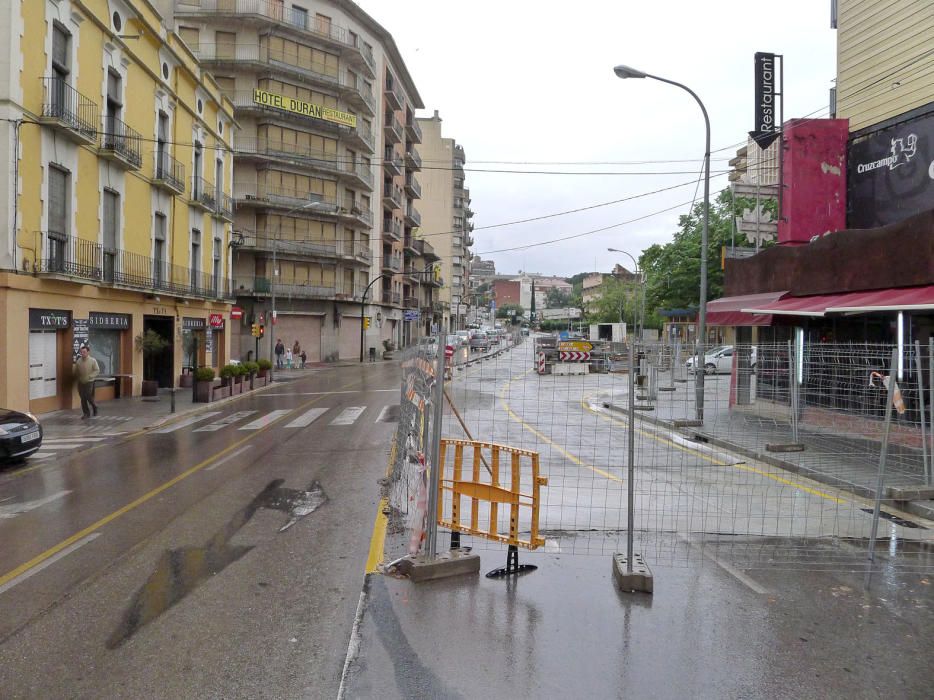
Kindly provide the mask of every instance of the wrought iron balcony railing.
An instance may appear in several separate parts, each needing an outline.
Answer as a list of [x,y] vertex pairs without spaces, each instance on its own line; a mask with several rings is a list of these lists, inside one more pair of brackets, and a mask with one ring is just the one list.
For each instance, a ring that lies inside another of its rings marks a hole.
[[185,193],[185,178],[184,165],[173,157],[167,152],[163,150],[153,152],[154,166],[154,181],[158,184],[162,185],[180,194]]
[[142,137],[140,133],[130,127],[117,117],[109,114],[104,117],[104,129],[101,147],[101,154],[123,163],[128,166],[136,169],[140,168],[142,163],[141,150]]
[[61,77],[42,78],[44,90],[41,118],[43,122],[60,127],[76,139],[87,144],[98,143],[99,109],[97,104],[73,88]]
[[196,203],[213,212],[217,205],[215,188],[214,185],[202,177],[196,175],[192,177],[192,193],[191,198],[192,202]]

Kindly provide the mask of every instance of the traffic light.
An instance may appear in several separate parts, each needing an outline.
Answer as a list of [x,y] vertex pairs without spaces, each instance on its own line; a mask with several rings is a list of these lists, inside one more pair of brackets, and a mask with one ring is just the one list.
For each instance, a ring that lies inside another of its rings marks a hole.
[[364,317],[363,322],[363,328],[365,329],[369,329],[370,325],[370,318],[368,317]]
[[258,338],[259,336],[259,324],[255,323],[254,322],[251,326],[251,335]]
[[263,324],[259,324],[259,333],[258,338],[263,338],[265,334],[265,327]]

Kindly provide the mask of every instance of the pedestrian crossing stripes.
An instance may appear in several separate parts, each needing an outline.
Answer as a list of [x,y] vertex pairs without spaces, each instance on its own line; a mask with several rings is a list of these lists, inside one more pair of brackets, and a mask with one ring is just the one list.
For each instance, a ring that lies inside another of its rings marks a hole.
[[277,409],[239,428],[239,430],[257,430],[268,425],[284,415],[291,413],[291,409]]
[[167,434],[189,426],[220,414],[220,411],[212,411],[189,417],[165,428],[164,428],[153,431],[154,433],[161,434]]
[[242,411],[234,413],[206,426],[197,428],[192,432],[213,432],[221,429],[233,423],[235,423],[258,412],[254,410],[250,410],[248,411]]
[[118,437],[126,434],[122,432],[117,433],[105,433],[92,436],[79,436],[52,438],[44,438],[40,450],[31,455],[30,459],[35,460],[48,459],[46,458],[61,456],[61,451],[71,451],[94,446],[111,438]]
[[285,426],[287,428],[299,428],[306,427],[312,423],[329,410],[328,408],[317,407],[306,412]]
[[350,425],[354,423],[365,410],[366,407],[362,406],[352,406],[344,409],[335,419],[331,421],[330,425]]

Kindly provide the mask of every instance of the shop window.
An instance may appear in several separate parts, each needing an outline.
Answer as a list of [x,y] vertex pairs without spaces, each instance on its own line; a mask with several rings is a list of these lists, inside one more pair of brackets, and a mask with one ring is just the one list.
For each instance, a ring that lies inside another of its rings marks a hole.
[[120,350],[121,330],[99,329],[90,328],[89,333],[89,343],[93,357],[98,361],[101,376],[109,376],[120,373]]

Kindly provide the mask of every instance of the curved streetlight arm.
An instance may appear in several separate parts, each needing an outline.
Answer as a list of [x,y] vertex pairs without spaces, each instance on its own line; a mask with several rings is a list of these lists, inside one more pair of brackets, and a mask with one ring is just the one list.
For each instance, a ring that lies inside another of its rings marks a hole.
[[365,339],[364,319],[366,298],[369,291],[375,283],[384,278],[390,278],[391,280],[392,275],[383,273],[374,278],[365,289],[361,299],[360,334],[360,354],[359,359],[362,364],[364,360],[364,349]]

